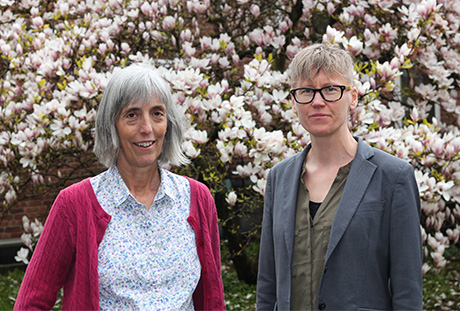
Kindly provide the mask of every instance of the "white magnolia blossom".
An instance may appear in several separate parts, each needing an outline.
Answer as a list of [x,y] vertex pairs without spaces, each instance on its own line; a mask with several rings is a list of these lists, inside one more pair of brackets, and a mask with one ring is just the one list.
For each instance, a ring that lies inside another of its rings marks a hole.
[[[350,113],[350,127],[355,135],[372,145],[400,157],[413,165],[420,192],[426,261],[424,273],[433,268],[436,272],[445,265],[444,250],[459,241],[460,197],[460,115],[458,81],[460,62],[460,16],[457,0],[394,1],[353,1],[345,6],[340,0],[323,4],[309,0],[303,0],[300,20],[294,21],[285,2],[274,1],[269,8],[276,13],[271,17],[262,2],[239,0],[235,4],[223,3],[218,14],[245,18],[244,22],[227,19],[226,27],[204,28],[201,22],[216,13],[210,1],[57,1],[45,8],[39,1],[18,1],[0,0],[0,50],[2,54],[0,88],[0,195],[3,205],[13,205],[27,179],[34,185],[44,184],[49,178],[46,162],[49,157],[67,152],[78,154],[92,149],[96,108],[112,74],[128,63],[141,62],[153,65],[172,86],[174,100],[191,123],[181,147],[191,160],[203,158],[221,172],[250,180],[255,194],[264,194],[267,174],[273,165],[301,150],[311,141],[292,109],[287,76],[289,62],[301,48],[318,39],[318,32],[310,27],[312,13],[336,14],[340,25],[327,26],[320,40],[341,45],[357,58],[353,85],[358,89],[359,106]],[[32,246],[42,227],[39,223],[26,220],[24,242]],[[227,204],[238,204],[239,193],[228,191]],[[432,118],[436,108],[447,121]],[[29,255],[23,250],[17,257],[22,261]],[[284,67],[276,63],[285,56],[287,61]],[[256,26],[247,29],[248,20]]]
[[234,206],[237,200],[237,195],[234,191],[230,191],[232,192],[229,192],[226,199],[227,203],[231,206]]
[[21,262],[25,263],[23,264],[28,264],[29,262],[28,256],[29,254],[29,250],[26,248],[20,248],[20,250],[18,251],[16,256],[14,257],[16,261]]

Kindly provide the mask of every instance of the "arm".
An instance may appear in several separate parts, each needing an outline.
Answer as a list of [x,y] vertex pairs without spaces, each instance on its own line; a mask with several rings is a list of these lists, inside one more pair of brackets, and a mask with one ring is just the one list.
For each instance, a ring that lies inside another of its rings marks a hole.
[[206,203],[207,207],[206,209],[208,213],[209,217],[207,218],[210,237],[212,256],[213,256],[212,261],[214,266],[213,269],[207,269],[215,272],[215,277],[212,277],[210,287],[212,287],[209,294],[214,298],[211,298],[213,302],[210,308],[213,310],[225,310],[224,292],[223,285],[221,268],[221,264],[220,241],[218,224],[217,211],[213,198],[208,189],[207,192],[207,198]]
[[259,258],[259,262],[257,286],[257,299],[256,308],[258,311],[265,310],[273,310],[276,302],[276,282],[275,259],[273,239],[272,196],[272,184],[271,173],[268,174],[264,202],[264,209],[262,226]]
[[65,201],[60,194],[54,203],[46,222],[38,243],[28,266],[17,297],[14,310],[49,310],[55,305],[57,293],[64,283],[72,260],[74,251],[71,245],[71,238],[69,234],[69,227],[64,212]]
[[191,188],[191,214],[188,220],[195,232],[197,239],[197,249],[202,269],[202,276],[193,295],[195,310],[225,310],[225,305],[221,267],[220,244],[217,216],[217,212],[214,200],[207,187],[203,184],[187,177],[190,182]]
[[396,182],[392,203],[391,216],[390,241],[390,283],[392,294],[393,310],[422,310],[422,262],[423,258],[420,225],[420,199],[417,184],[414,175],[413,168],[409,165],[405,165],[402,169]]

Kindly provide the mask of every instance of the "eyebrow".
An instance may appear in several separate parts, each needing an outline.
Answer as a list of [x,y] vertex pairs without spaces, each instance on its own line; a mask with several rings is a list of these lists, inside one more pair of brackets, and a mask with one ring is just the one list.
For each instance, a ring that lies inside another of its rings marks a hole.
[[[125,112],[136,111],[142,110],[142,107],[145,105],[140,104],[142,105],[138,105],[132,106],[128,105],[122,108],[121,113],[123,110],[124,114]],[[148,109],[151,110],[156,110],[167,111],[167,108],[165,104],[161,103],[162,104],[156,104]]]

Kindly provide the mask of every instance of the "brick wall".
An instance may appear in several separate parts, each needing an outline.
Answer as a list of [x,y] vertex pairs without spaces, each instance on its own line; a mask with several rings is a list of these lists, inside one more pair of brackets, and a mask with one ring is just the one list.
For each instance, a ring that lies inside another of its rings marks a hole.
[[75,159],[70,157],[63,161],[67,161],[66,165],[59,167],[61,174],[66,177],[66,180],[58,180],[55,178],[50,179],[44,178],[49,181],[39,189],[36,188],[31,185],[20,193],[18,200],[3,217],[0,214],[0,240],[5,239],[17,238],[21,236],[23,232],[22,216],[26,215],[32,223],[36,218],[44,224],[50,209],[59,191],[74,183],[82,180],[87,177],[96,175],[105,169],[97,163],[95,158],[91,151],[91,153],[80,155],[82,161],[75,161]]
[[60,190],[56,188],[56,191],[49,191],[49,193],[27,193],[21,197],[19,201],[14,205],[11,208],[0,220],[0,239],[7,239],[20,237],[23,232],[22,216],[26,215],[32,222],[36,218],[41,221],[44,222],[55,197],[55,193]]

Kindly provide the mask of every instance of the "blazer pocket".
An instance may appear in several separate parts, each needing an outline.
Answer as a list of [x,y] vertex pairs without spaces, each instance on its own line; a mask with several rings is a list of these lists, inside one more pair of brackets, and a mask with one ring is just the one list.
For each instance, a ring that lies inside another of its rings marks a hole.
[[387,309],[382,309],[368,308],[358,308],[358,311],[391,311]]
[[364,202],[359,205],[356,211],[357,214],[362,213],[369,213],[382,212],[384,211],[385,201],[372,201],[368,202]]

